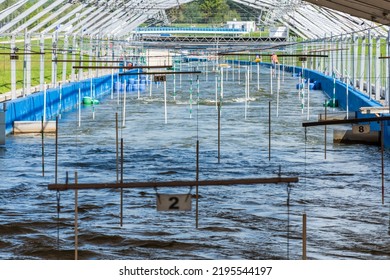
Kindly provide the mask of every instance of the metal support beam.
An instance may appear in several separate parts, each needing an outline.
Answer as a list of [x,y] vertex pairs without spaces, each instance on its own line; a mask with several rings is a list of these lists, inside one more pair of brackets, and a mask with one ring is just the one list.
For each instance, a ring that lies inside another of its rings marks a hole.
[[381,117],[377,117],[361,118],[353,119],[333,120],[326,120],[315,122],[308,122],[302,123],[302,126],[305,127],[321,126],[328,125],[349,124],[359,123],[372,122],[377,122],[386,121],[390,120],[390,116],[385,116]]
[[45,64],[44,57],[44,44],[45,40],[44,35],[42,32],[40,35],[40,53],[41,51],[40,60],[40,91],[43,91],[44,89],[45,80],[44,73]]
[[[11,59],[11,89],[12,99],[16,99],[16,61],[15,59]],[[12,54],[15,50],[16,45],[15,42],[15,34],[12,34],[11,37],[11,38],[10,46]]]
[[242,185],[265,184],[295,183],[299,181],[298,177],[277,177],[273,178],[254,178],[232,179],[219,180],[189,181],[162,181],[146,182],[102,183],[66,184],[49,184],[48,187],[49,190],[56,190],[60,191],[80,189],[105,189],[110,188],[114,189],[123,188],[146,188],[177,187],[196,186],[198,183],[198,186],[223,186]]
[[21,13],[15,18],[0,29],[0,34],[5,32],[18,23],[22,20],[28,17],[28,15],[29,15],[50,0],[42,0],[32,6],[28,9]]
[[[64,37],[64,41],[63,54],[63,60],[67,60],[67,57],[69,45],[69,39],[67,33]],[[67,73],[67,63],[65,62],[63,63],[62,76],[62,83],[64,84],[66,83]]]
[[[24,88],[23,92],[24,96],[27,95],[29,95],[31,92],[31,55],[26,55],[25,58],[24,73],[25,77],[24,82]],[[31,53],[31,34],[26,31],[25,34],[25,52],[27,53]]]
[[376,37],[375,44],[375,51],[376,51],[374,63],[375,67],[374,66],[375,72],[374,76],[375,78],[375,99],[380,101],[381,97],[381,61],[379,60],[380,54],[380,37]]

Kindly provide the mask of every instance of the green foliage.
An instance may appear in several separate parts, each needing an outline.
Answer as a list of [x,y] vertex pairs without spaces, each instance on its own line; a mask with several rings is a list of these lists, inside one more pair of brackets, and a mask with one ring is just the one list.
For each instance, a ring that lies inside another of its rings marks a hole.
[[221,24],[226,22],[235,18],[238,20],[240,19],[240,14],[234,9],[230,7],[227,0],[199,0],[186,4],[182,5],[178,8],[173,8],[167,11],[167,13],[171,21],[175,23],[206,24]]

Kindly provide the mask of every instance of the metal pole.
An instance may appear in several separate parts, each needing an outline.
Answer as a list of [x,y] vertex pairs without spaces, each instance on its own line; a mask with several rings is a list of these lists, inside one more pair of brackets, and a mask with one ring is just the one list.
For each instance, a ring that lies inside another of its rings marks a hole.
[[166,81],[162,82],[164,83],[164,110],[165,124],[167,124],[167,92]]
[[118,113],[117,111],[115,115],[116,117],[116,150],[116,182],[119,183],[119,130],[118,117]]
[[382,191],[382,203],[384,206],[384,198],[385,192],[384,183],[385,185],[384,178],[384,132],[385,134],[384,127],[384,121],[381,121],[381,169]]
[[41,123],[41,133],[42,149],[42,175],[44,178],[45,174],[45,169],[44,154],[45,154],[44,151],[44,123],[43,118],[42,116]]
[[58,181],[58,115],[56,118],[56,123],[55,140],[55,182],[57,185]]
[[[122,228],[123,224],[123,188],[121,188],[120,193],[120,225]],[[121,174],[120,183],[123,183],[123,160],[124,162],[123,153],[123,138],[121,138]]]
[[271,159],[271,101],[269,101],[269,132],[268,130],[269,138],[269,162]]
[[[327,157],[327,127],[325,124],[324,129],[324,159],[328,158]],[[325,108],[325,120],[327,120],[327,104],[326,99],[324,104]]]
[[82,126],[81,125],[81,104],[82,106],[81,101],[81,89],[79,86],[78,99],[78,127]]
[[[390,79],[390,59],[387,59],[387,73],[388,77],[387,88],[388,93],[387,96],[387,106],[389,106],[389,114],[390,112]],[[387,54],[389,57],[390,53],[390,28],[388,32],[387,43]]]
[[[75,242],[75,260],[78,260],[78,191],[79,190],[75,189],[75,217],[74,224]],[[78,183],[78,174],[76,170],[75,175],[75,185],[79,184]]]
[[198,228],[199,222],[199,206],[198,202],[199,198],[199,140],[197,140],[196,145],[196,228]]
[[304,213],[302,219],[302,259],[305,260],[307,259],[306,249],[307,241],[307,231],[306,222],[307,220],[306,213]]
[[123,115],[122,120],[122,127],[125,127],[126,117],[126,79],[124,82],[123,102],[123,106],[122,117]]
[[220,148],[221,132],[221,101],[219,101],[218,108],[218,163],[220,163]]
[[368,30],[368,71],[367,88],[367,93],[369,96],[370,101],[371,99],[371,67],[372,62],[371,58],[372,54],[372,45],[371,30]]

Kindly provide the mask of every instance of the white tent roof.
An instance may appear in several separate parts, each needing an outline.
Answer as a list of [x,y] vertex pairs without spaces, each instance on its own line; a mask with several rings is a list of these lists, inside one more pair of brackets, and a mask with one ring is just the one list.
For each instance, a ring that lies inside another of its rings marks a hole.
[[[70,34],[77,34],[87,36],[113,36],[118,37],[127,36],[139,25],[152,18],[165,18],[165,10],[194,0],[81,0],[77,1],[63,0],[43,0],[35,1],[31,7],[27,8],[26,3],[31,1],[22,0],[0,12],[0,34],[16,34],[27,30],[32,33],[51,33],[55,31]],[[319,0],[302,1],[298,0],[231,0],[249,7],[247,9],[256,9],[259,15],[259,23],[266,25],[285,25],[299,35],[306,39],[313,39],[320,38],[325,36],[343,34],[362,30],[379,25],[369,20],[370,19],[385,25],[390,25],[389,6],[389,1],[383,0],[350,0],[346,1],[336,0],[329,1]],[[372,35],[386,36],[388,26],[380,26]],[[45,8],[27,21],[23,20],[41,7]],[[332,10],[329,8],[338,9],[341,11]],[[5,0],[0,0],[1,4]]]

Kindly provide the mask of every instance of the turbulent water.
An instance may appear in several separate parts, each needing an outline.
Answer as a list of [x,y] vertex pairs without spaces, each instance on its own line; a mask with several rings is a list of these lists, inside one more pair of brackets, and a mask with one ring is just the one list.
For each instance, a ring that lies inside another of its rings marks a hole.
[[[115,112],[119,112],[119,135],[124,141],[124,182],[186,180],[196,180],[196,140],[200,142],[199,179],[230,179],[280,176],[287,177],[299,177],[299,181],[289,187],[285,184],[221,186],[199,187],[199,228],[195,228],[195,200],[191,212],[157,212],[156,207],[156,194],[196,194],[190,187],[129,189],[124,190],[123,226],[120,228],[120,191],[111,189],[95,190],[80,190],[78,194],[79,259],[300,259],[302,255],[302,214],[307,214],[307,255],[309,259],[390,259],[390,243],[389,192],[387,186],[385,205],[381,204],[381,150],[374,146],[332,144],[332,127],[328,127],[326,160],[324,154],[324,127],[308,128],[306,141],[302,124],[307,118],[307,103],[302,114],[301,103],[295,86],[298,81],[287,72],[282,80],[277,110],[277,83],[274,78],[273,95],[270,94],[269,69],[260,69],[260,91],[257,87],[256,67],[254,67],[245,119],[245,68],[240,69],[240,85],[236,68],[233,82],[232,68],[224,78],[224,94],[221,115],[221,158],[218,164],[218,114],[215,103],[215,73],[201,74],[198,94],[195,74],[191,85],[190,76],[176,77],[176,92],[174,97],[172,75],[167,79],[167,125],[164,120],[164,102],[163,87],[154,85],[151,98],[148,87],[137,99],[137,92],[127,93],[125,127],[122,127],[122,93],[118,106],[117,93],[112,100],[109,95],[100,98],[100,106],[82,108],[79,128],[77,110],[63,113],[59,121],[58,156],[58,183],[65,183],[67,171],[71,183],[77,170],[79,183],[94,183],[115,182],[117,178],[115,124]],[[48,185],[55,182],[55,136],[45,134],[45,177],[42,176],[42,154],[41,135],[8,135],[6,146],[0,149],[1,174],[0,193],[0,259],[74,259],[74,191],[57,192],[48,190]],[[310,96],[310,120],[315,121],[324,110],[323,104],[325,97],[321,91],[311,91]],[[272,108],[271,159],[269,155],[268,112],[269,100]],[[387,150],[384,158],[386,167],[390,159]],[[386,173],[385,184],[389,184],[389,177]]]

